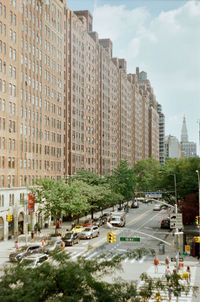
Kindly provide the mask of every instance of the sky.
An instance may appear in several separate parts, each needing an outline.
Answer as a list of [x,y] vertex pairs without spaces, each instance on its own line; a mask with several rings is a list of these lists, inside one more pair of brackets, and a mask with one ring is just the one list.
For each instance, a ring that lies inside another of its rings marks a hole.
[[182,122],[185,114],[189,141],[193,141],[197,143],[197,149],[199,154],[200,95],[200,0],[90,0],[67,0],[67,6],[72,10],[89,10],[93,16],[93,30],[99,34],[99,38],[110,38],[113,43],[113,57],[125,58],[127,62],[127,69],[128,73],[135,73],[137,65],[141,71],[144,70],[147,74],[155,93],[157,101],[162,105],[162,109],[166,120],[166,127],[165,134],[176,136],[180,141]]

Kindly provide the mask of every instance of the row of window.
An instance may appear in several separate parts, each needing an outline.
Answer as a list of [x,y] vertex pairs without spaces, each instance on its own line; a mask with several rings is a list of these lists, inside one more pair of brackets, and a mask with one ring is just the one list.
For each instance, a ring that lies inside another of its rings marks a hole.
[[29,68],[30,71],[32,66],[32,70],[34,74],[35,73],[38,74],[38,72],[41,78],[42,74],[42,66],[39,65],[37,60],[36,64],[33,60],[33,63],[30,58],[29,61],[27,55],[21,55],[21,62],[22,66],[24,63],[25,67],[25,68]]
[[[8,123],[9,132],[11,133],[11,132],[15,133],[16,129],[16,125],[15,121],[9,120]],[[6,130],[6,127],[5,118],[1,118],[0,116],[0,130]],[[0,145],[0,149],[3,149],[5,148],[1,148],[1,147]]]
[[45,115],[44,119],[45,121],[45,126],[49,127],[51,125],[52,128],[56,128],[56,124],[57,126],[57,129],[61,130],[61,126],[62,124],[60,120],[57,120],[57,123],[56,123],[56,119],[52,118],[49,118],[49,116]]
[[2,194],[0,194],[0,207],[4,207],[4,195]]
[[28,110],[26,106],[25,109],[22,105],[20,109],[20,114],[21,118],[25,117],[23,118],[28,119],[34,121],[39,121],[39,119],[41,124],[42,120],[42,114],[40,111],[40,114],[37,110],[36,113],[33,109],[32,113],[30,107]]
[[6,35],[6,24],[5,24],[0,21],[0,33],[4,35],[5,37]]
[[[12,186],[10,185],[14,186],[15,184],[15,176],[13,175],[9,175],[8,174],[7,179],[8,186]],[[1,176],[1,187],[5,187],[5,180],[6,176],[2,175]]]
[[20,89],[20,97],[21,101],[26,100],[24,101],[29,103],[29,105],[30,107],[32,102],[32,105],[35,105],[40,107],[41,109],[42,105],[42,99],[37,96],[39,95],[34,96],[36,95],[30,93],[29,94],[27,90]]

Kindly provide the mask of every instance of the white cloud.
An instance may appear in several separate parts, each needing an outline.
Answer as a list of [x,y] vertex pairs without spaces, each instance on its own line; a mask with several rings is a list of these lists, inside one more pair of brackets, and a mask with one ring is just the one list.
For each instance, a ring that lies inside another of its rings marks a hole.
[[[113,42],[114,52],[114,56],[124,57],[127,61],[128,72],[135,73],[136,66],[146,71],[154,89],[158,102],[163,105],[163,110],[166,115],[167,128],[170,133],[180,138],[180,132],[182,121],[182,117],[180,124],[180,116],[186,115],[188,129],[189,139],[197,141],[198,135],[198,129],[196,121],[200,118],[200,61],[199,57],[200,51],[200,1],[189,1],[183,5],[181,2],[179,8],[169,11],[163,11],[156,17],[151,16],[146,7],[129,10],[126,6],[115,6],[107,5],[100,7],[96,7],[94,13],[94,28],[99,34],[101,38],[110,38]],[[179,118],[173,118],[178,115]]]

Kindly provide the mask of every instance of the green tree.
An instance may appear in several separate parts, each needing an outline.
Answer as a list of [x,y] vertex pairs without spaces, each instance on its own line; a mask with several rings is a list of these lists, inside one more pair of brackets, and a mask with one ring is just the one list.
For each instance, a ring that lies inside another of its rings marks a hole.
[[129,199],[134,196],[135,182],[135,176],[133,168],[129,168],[128,165],[128,161],[126,160],[121,160],[119,164],[117,168],[116,168],[112,171],[112,175],[107,177],[108,180],[114,192],[121,195],[125,201]]
[[89,185],[102,185],[106,183],[106,181],[104,177],[99,176],[94,173],[90,171],[81,169],[82,170],[78,170],[76,174],[70,177],[69,181],[72,181],[77,180],[82,181],[88,184]]
[[160,176],[159,173],[161,166],[159,162],[152,158],[148,158],[148,159],[139,160],[136,164],[133,169],[136,176],[136,190],[139,192],[145,192],[149,191],[151,192],[160,190],[159,179]]
[[63,180],[55,181],[54,179],[46,178],[42,178],[44,179],[39,179],[35,187],[31,187],[30,190],[35,196],[35,202],[40,204],[40,205],[38,210],[43,213],[45,217],[53,216],[54,220],[55,221],[61,217],[61,215],[66,213],[67,209],[67,205],[66,200],[68,195],[69,197],[69,192],[68,187]]
[[[77,261],[71,261],[68,255],[62,252],[54,252],[51,256],[53,257],[53,261],[46,262],[39,266],[33,269],[22,264],[12,265],[6,268],[3,275],[0,280],[0,301],[9,302],[13,302],[17,301],[24,302],[79,302],[87,302],[91,301],[102,302],[126,302],[133,297],[136,302],[141,302],[145,299],[153,298],[155,290],[162,290],[167,291],[169,283],[172,288],[174,294],[176,295],[181,292],[188,293],[190,289],[197,291],[197,287],[193,287],[188,285],[181,285],[176,275],[161,279],[153,279],[145,274],[141,275],[142,283],[142,287],[135,281],[128,282],[121,279],[114,280],[111,284],[105,281],[105,277],[114,274],[118,271],[122,270],[121,262],[128,254],[114,256],[111,260],[107,260],[102,256],[94,260],[89,260],[79,257]],[[140,249],[132,251],[130,257],[139,258],[146,254],[153,254],[151,250]]]

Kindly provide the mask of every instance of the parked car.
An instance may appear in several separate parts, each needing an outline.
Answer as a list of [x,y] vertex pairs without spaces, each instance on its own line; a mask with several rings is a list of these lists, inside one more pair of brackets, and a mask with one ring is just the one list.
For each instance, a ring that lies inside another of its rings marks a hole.
[[44,248],[44,253],[48,254],[53,251],[58,247],[61,247],[61,240],[58,240],[54,241],[49,241],[45,247]]
[[95,237],[98,237],[99,235],[99,228],[96,226],[89,226],[91,227],[86,227],[84,231],[80,234],[80,238],[83,239],[91,239]]
[[126,213],[122,211],[120,212],[113,212],[111,213],[110,224],[114,226],[124,227],[126,223]]
[[139,208],[139,202],[137,200],[133,200],[132,205],[131,203],[131,208]]
[[81,233],[83,230],[84,232],[85,227],[84,227],[81,225],[76,225],[72,230],[72,232]]
[[48,256],[45,254],[35,254],[31,255],[24,257],[21,261],[22,264],[31,268],[34,268],[42,264],[46,261],[48,260]]
[[161,209],[161,204],[158,204],[158,203],[154,205],[153,210],[156,211],[160,211]]
[[10,261],[21,261],[22,258],[33,253],[37,253],[42,251],[42,249],[41,245],[37,244],[35,244],[28,246],[24,246],[20,247],[17,251],[10,253],[9,258]]
[[76,232],[68,232],[62,237],[62,241],[66,244],[64,245],[69,245],[73,246],[75,243],[79,243],[80,234]]
[[164,229],[170,229],[170,218],[166,218],[162,220],[161,223],[160,227]]

